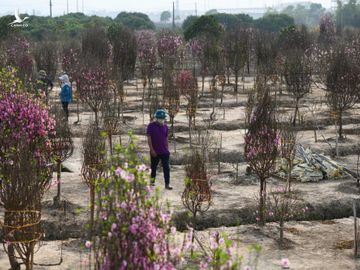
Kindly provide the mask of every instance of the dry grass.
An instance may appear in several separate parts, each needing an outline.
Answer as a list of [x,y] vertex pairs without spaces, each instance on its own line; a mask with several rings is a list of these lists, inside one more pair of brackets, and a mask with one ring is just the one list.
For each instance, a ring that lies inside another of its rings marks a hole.
[[352,249],[353,247],[353,242],[355,241],[351,240],[339,240],[341,241],[336,242],[334,246],[335,249],[343,250],[346,249]]
[[288,232],[295,235],[299,235],[302,231],[298,229],[293,227],[288,227],[290,228],[285,228],[284,231]]

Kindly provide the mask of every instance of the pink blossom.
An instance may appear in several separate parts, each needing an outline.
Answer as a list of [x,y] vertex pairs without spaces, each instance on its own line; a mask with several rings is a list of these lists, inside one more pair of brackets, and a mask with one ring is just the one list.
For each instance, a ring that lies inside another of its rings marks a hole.
[[133,173],[129,173],[131,174],[128,174],[127,178],[128,182],[133,182],[135,178],[135,177]]
[[281,260],[281,264],[284,269],[286,269],[290,268],[290,263],[288,258],[282,258]]
[[85,247],[89,249],[90,247],[91,249],[92,243],[91,241],[90,241],[86,241],[85,243]]
[[115,176],[116,174],[119,178],[120,176],[122,171],[121,167],[116,167],[118,168],[113,172],[115,172]]
[[111,227],[111,231],[115,231],[117,228],[117,224],[115,223],[113,223]]

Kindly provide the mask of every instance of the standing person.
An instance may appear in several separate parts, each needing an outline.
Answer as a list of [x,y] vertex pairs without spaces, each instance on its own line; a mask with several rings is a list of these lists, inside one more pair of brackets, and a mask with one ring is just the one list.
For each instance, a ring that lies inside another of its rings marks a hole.
[[46,104],[48,104],[49,96],[50,91],[53,89],[53,83],[47,75],[46,71],[44,70],[40,70],[38,75],[38,86],[43,93],[45,94],[46,100]]
[[72,88],[70,83],[69,78],[67,74],[63,74],[63,75],[59,77],[61,84],[60,98],[64,112],[65,112],[67,118],[68,120],[69,114],[68,106],[72,99]]
[[162,109],[158,109],[154,115],[155,121],[151,122],[147,127],[147,134],[148,144],[150,149],[151,165],[151,185],[153,186],[155,185],[156,171],[159,161],[161,160],[163,170],[164,174],[165,185],[165,189],[171,190],[173,189],[170,185],[170,171],[169,160],[170,154],[168,146],[168,133],[169,129],[165,122],[166,115],[166,111]]

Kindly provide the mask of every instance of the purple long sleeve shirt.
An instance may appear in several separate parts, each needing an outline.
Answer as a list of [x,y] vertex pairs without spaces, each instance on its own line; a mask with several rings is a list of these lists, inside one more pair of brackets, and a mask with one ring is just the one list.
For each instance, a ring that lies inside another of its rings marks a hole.
[[168,128],[167,124],[161,125],[156,122],[151,122],[147,127],[147,129],[146,134],[151,137],[152,146],[153,146],[155,152],[160,155],[165,154],[169,154],[168,143],[167,141],[168,137]]

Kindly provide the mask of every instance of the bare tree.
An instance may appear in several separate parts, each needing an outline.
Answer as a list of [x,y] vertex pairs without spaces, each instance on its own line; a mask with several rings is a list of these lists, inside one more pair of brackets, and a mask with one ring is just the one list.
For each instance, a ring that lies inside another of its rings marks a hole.
[[359,100],[359,85],[360,81],[359,72],[359,68],[352,56],[350,51],[342,45],[335,48],[329,63],[329,67],[326,73],[326,79],[325,83],[326,87],[326,97],[328,105],[336,117],[337,118],[338,132],[339,138],[343,139],[343,116],[344,112],[352,108]]
[[248,30],[240,27],[228,29],[225,33],[225,42],[224,46],[226,54],[226,62],[229,63],[230,68],[233,70],[235,78],[235,83],[234,90],[236,94],[238,91],[238,81],[240,73],[244,68],[248,58],[249,44],[249,34]]
[[296,123],[296,120],[299,108],[299,103],[300,99],[310,92],[311,84],[311,67],[310,62],[306,55],[301,51],[295,50],[290,54],[288,54],[285,60],[284,69],[284,75],[287,88],[290,94],[294,97],[295,101],[295,111],[292,123],[295,127]]
[[45,70],[51,80],[54,80],[56,73],[58,65],[58,47],[56,43],[51,41],[47,41],[36,44],[34,51],[34,57],[37,69],[38,70]]
[[91,229],[93,229],[95,210],[95,191],[96,181],[105,175],[106,169],[106,155],[105,138],[101,134],[101,132],[97,125],[98,124],[93,124],[88,127],[86,135],[83,141],[83,152],[84,158],[82,167],[81,172],[85,182],[89,186],[90,190],[90,219]]
[[56,106],[54,106],[54,110],[55,128],[55,132],[56,132],[52,138],[52,142],[54,155],[56,163],[57,179],[57,195],[53,198],[55,206],[60,206],[61,198],[61,167],[63,162],[70,157],[73,153],[74,148],[73,144],[72,135],[66,119],[66,115],[64,114],[63,110],[61,110]]
[[277,35],[273,33],[257,32],[254,38],[254,47],[256,70],[257,74],[263,76],[266,81],[270,79],[274,74],[277,74],[276,63],[276,59],[278,52]]
[[112,51],[111,55],[112,59],[112,68],[113,77],[116,82],[116,88],[118,93],[120,97],[120,101],[118,105],[118,113],[120,116],[120,110],[122,113],[122,107],[124,100],[124,82],[133,76],[135,71],[135,65],[137,54],[136,38],[134,32],[130,29],[120,24],[112,24],[108,30],[108,34],[109,40],[112,46]]
[[107,66],[109,62],[110,53],[110,46],[108,40],[107,34],[106,34],[105,30],[99,27],[88,28],[83,34],[82,39],[82,46],[81,50],[82,54],[82,64],[87,67],[96,66],[103,66],[101,67]]
[[292,126],[287,123],[286,123],[282,125],[280,133],[281,139],[280,149],[281,157],[286,161],[287,167],[287,181],[286,190],[290,192],[291,190],[291,174],[293,167],[295,157],[296,147],[296,135],[297,135],[296,131]]
[[105,69],[100,67],[95,67],[90,69],[84,70],[81,75],[81,87],[79,90],[79,95],[80,99],[88,105],[95,114],[95,122],[98,126],[99,122],[98,119],[98,115],[101,110],[102,106],[108,103],[111,97],[110,93],[110,89],[108,77],[108,74]]

